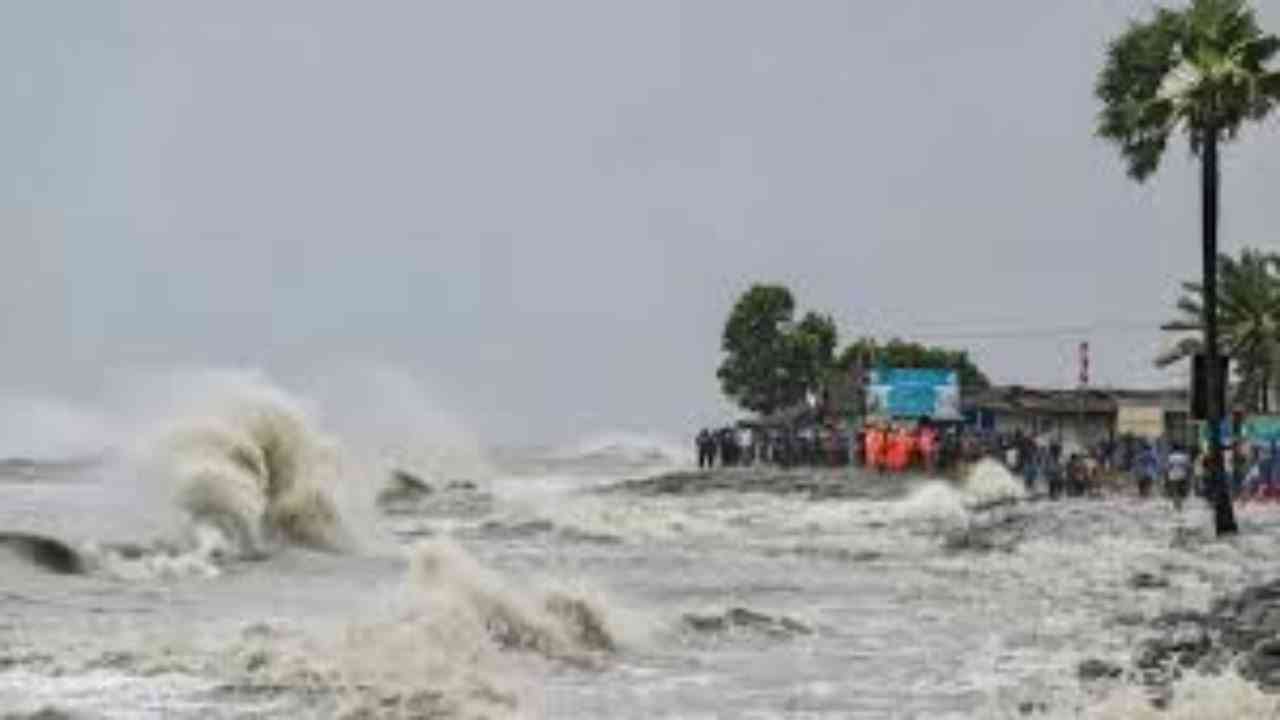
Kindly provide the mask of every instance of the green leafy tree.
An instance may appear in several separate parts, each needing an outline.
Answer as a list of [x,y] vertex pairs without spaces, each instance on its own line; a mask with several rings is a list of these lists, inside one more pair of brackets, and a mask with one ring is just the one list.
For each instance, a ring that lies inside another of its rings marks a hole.
[[833,366],[838,338],[838,334],[834,321],[830,316],[810,312],[789,332],[789,340],[792,347],[792,365],[795,369],[795,374],[803,386],[798,389],[801,395],[807,390],[817,388],[822,382],[827,372]]
[[768,414],[803,401],[806,391],[817,387],[819,380],[831,365],[837,341],[836,329],[832,318],[810,312],[798,323],[794,323],[795,303],[790,291],[784,286],[756,284],[737,301],[726,323],[722,337],[722,346],[725,356],[717,372],[724,393],[745,409],[763,414]]
[[891,367],[925,369],[950,369],[958,371],[961,389],[982,389],[990,386],[989,379],[973,362],[966,351],[927,345],[895,338],[881,345],[873,338],[864,337],[848,345],[841,353],[835,365],[845,371],[860,365],[865,368],[882,367]]
[[[1157,170],[1170,138],[1176,132],[1186,132],[1192,152],[1201,159],[1202,195],[1204,345],[1209,367],[1216,367],[1218,355],[1217,242],[1219,178],[1219,143],[1234,139],[1245,122],[1262,120],[1280,99],[1280,75],[1266,67],[1280,49],[1280,39],[1262,32],[1253,13],[1244,0],[1195,0],[1181,10],[1159,9],[1147,22],[1135,22],[1110,44],[1095,90],[1103,105],[1098,124],[1098,135],[1118,145],[1131,177],[1142,182]],[[1220,536],[1238,531],[1222,470],[1222,453],[1217,433],[1210,433],[1211,492],[1215,510],[1215,527]],[[1215,428],[1222,418],[1224,389],[1210,387],[1208,421]]]
[[[1269,412],[1269,391],[1280,376],[1280,276],[1276,272],[1280,262],[1280,256],[1245,248],[1238,259],[1220,254],[1218,264],[1219,288],[1218,325],[1222,347],[1233,359],[1238,381],[1235,402],[1251,411]],[[1179,317],[1163,326],[1165,330],[1203,332],[1203,285],[1187,281],[1182,285],[1185,293],[1177,302]],[[1197,339],[1187,338],[1172,351],[1157,358],[1157,366],[1166,366],[1203,350],[1203,343]]]

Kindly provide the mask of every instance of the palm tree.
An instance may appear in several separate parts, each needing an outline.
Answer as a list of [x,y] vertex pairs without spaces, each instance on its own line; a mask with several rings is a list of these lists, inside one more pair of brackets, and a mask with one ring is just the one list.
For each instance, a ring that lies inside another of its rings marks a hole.
[[[1239,381],[1235,401],[1252,411],[1269,412],[1269,393],[1280,373],[1280,278],[1275,271],[1280,264],[1280,256],[1246,249],[1237,260],[1225,255],[1219,255],[1218,272],[1220,280],[1217,323],[1222,347],[1228,355],[1235,358]],[[1177,305],[1180,317],[1162,326],[1164,330],[1201,332],[1205,328],[1203,309],[1203,284],[1187,282],[1182,284],[1186,294],[1179,299]],[[1203,351],[1202,343],[1189,338],[1156,360],[1159,367]]]
[[[1203,291],[1205,350],[1208,368],[1218,367],[1219,350],[1217,280],[1216,276],[1219,176],[1219,142],[1235,139],[1246,120],[1260,121],[1280,100],[1280,74],[1265,67],[1280,49],[1280,38],[1263,33],[1245,0],[1194,0],[1183,10],[1158,9],[1150,22],[1135,22],[1110,45],[1095,91],[1103,104],[1097,133],[1118,145],[1131,177],[1142,182],[1157,170],[1171,135],[1180,130],[1188,134],[1192,151],[1200,157],[1202,174]],[[1215,511],[1215,529],[1220,536],[1238,531],[1222,471],[1220,434],[1210,431],[1211,492]],[[1215,387],[1214,372],[1209,372],[1208,419],[1210,428],[1220,428],[1225,388]]]

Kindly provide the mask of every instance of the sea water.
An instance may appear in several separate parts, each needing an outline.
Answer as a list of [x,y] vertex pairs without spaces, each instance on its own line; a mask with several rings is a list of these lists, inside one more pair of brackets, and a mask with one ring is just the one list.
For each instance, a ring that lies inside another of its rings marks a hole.
[[[688,469],[692,453],[666,439],[608,431],[564,447],[483,449],[457,431],[416,438],[402,426],[370,422],[361,433],[259,377],[232,374],[190,381],[179,401],[128,423],[72,423],[68,432],[91,425],[106,447],[92,449],[67,437],[43,442],[55,451],[0,473],[0,710],[18,715],[48,708],[76,717],[137,718],[345,717],[760,718],[967,718],[976,717],[1225,718],[1273,716],[1277,703],[1234,675],[1183,678],[1168,712],[1154,710],[1147,689],[1128,679],[1082,686],[1075,668],[1088,657],[1125,665],[1148,630],[1142,621],[1175,609],[1204,609],[1216,595],[1274,576],[1280,514],[1264,506],[1244,510],[1238,539],[1212,541],[1209,512],[1194,502],[1180,515],[1161,502],[1122,497],[1052,502],[1031,498],[998,464],[982,463],[963,482],[842,470],[812,472],[813,479],[850,485],[838,499],[815,499],[801,488],[805,474],[757,468],[733,471],[742,477],[777,476],[771,492],[739,492],[728,482],[707,490],[674,479],[661,493],[619,483]],[[66,547],[82,564],[59,569],[37,552],[45,541]],[[1130,581],[1138,572],[1159,575],[1163,587],[1138,588]]]

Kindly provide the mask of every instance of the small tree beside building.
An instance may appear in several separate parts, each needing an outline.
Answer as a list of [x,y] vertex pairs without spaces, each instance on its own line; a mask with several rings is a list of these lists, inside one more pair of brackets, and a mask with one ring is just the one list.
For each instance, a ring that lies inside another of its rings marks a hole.
[[828,316],[809,311],[798,323],[794,321],[795,301],[789,289],[780,285],[756,284],[743,294],[732,309],[723,331],[721,346],[725,356],[717,371],[723,393],[744,409],[765,415],[802,402],[808,392],[817,389],[826,372],[832,365],[838,337],[834,321]]

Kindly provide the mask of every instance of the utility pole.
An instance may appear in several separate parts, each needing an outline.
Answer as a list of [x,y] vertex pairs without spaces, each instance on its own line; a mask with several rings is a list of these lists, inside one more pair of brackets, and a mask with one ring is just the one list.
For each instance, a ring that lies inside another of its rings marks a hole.
[[1089,381],[1089,341],[1082,341],[1079,345],[1079,382],[1080,404],[1080,439],[1082,452],[1086,449],[1085,435],[1086,429],[1086,392]]
[[1207,418],[1210,429],[1208,447],[1209,494],[1215,513],[1215,528],[1218,536],[1237,533],[1238,529],[1226,480],[1222,443],[1222,426],[1224,417],[1227,379],[1218,373],[1221,366],[1218,325],[1217,258],[1219,171],[1218,143],[1220,132],[1215,126],[1204,132],[1201,156],[1202,172],[1202,196],[1203,272],[1205,334]]

